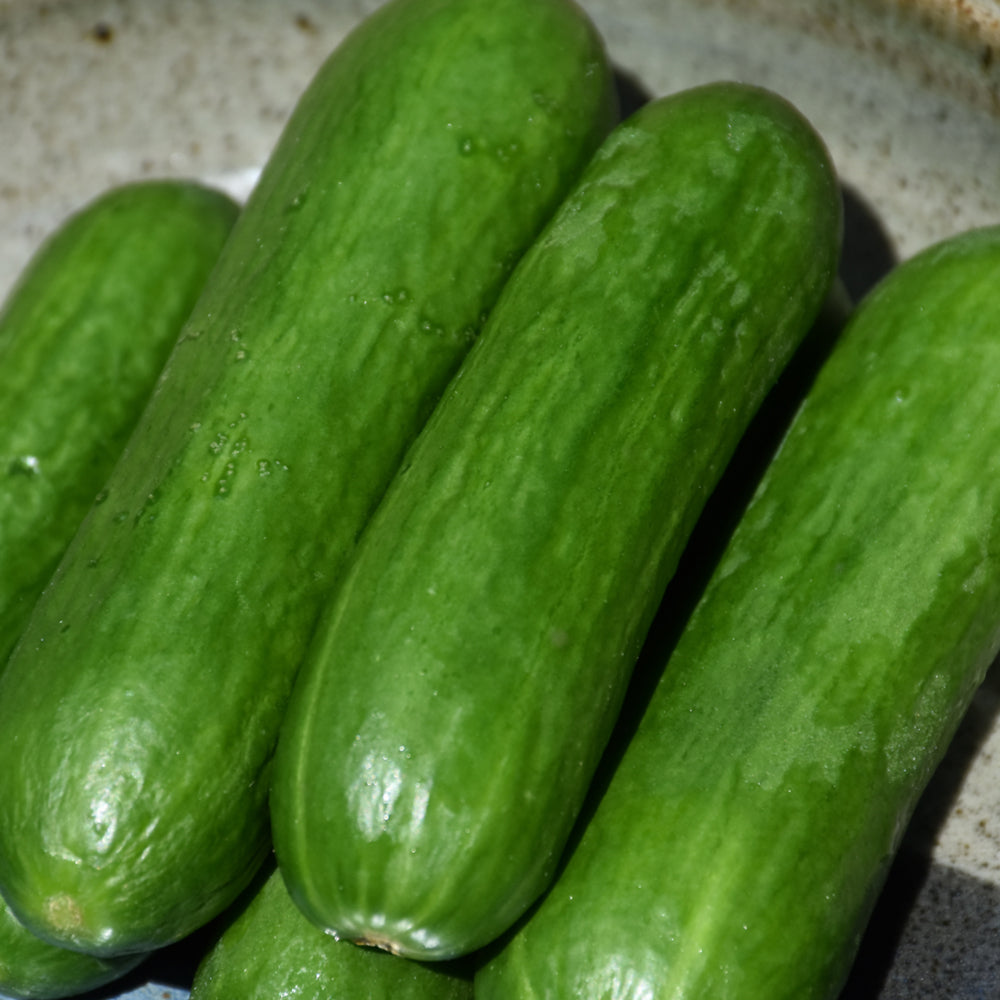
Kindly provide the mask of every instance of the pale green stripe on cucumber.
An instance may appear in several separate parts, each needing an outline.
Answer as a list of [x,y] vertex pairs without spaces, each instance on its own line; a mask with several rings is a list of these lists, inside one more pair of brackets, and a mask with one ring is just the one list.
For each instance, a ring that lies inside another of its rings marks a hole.
[[272,802],[275,848],[292,895],[317,924],[338,934],[418,958],[449,958],[482,947],[514,921],[548,884],[621,702],[642,638],[694,520],[759,402],[817,315],[837,267],[841,201],[832,166],[816,133],[795,109],[768,91],[724,82],[651,102],[616,129],[510,279],[480,338],[410,452],[359,543],[357,555],[319,629],[295,688],[276,754]]
[[279,872],[271,867],[261,885],[239,906],[196,970],[190,1000],[273,1000],[282,996],[303,1000],[472,1000],[472,971],[445,963],[423,964],[333,938],[311,923],[290,898]]
[[46,939],[108,956],[164,945],[187,935],[234,900],[269,850],[267,799],[270,761],[285,701],[318,611],[337,581],[372,507],[476,334],[505,279],[615,120],[614,79],[599,36],[577,6],[564,0],[389,0],[347,37],[302,95],[172,355],[136,433],[38,605],[0,681],[0,887],[18,918]]
[[649,670],[663,670],[650,702],[551,893],[477,976],[477,996],[485,1000],[642,1000],[671,997],[707,1000],[833,1000],[844,982],[878,891],[917,801],[1000,643],[1000,227],[958,235],[903,263],[862,301],[807,394],[675,646],[650,661]]
[[186,181],[154,180],[124,185],[103,192],[61,223],[27,264],[0,311],[0,664],[7,659],[40,593],[114,465],[235,221],[238,206],[223,193]]

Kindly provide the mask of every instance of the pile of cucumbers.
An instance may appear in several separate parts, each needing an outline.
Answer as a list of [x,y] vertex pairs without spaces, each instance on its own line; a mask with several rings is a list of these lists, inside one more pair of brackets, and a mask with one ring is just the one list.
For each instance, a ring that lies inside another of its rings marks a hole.
[[384,998],[425,1000],[832,1000],[840,990],[907,820],[1000,644],[1000,226],[962,233],[900,264],[855,307],[837,282],[843,209],[835,167],[814,127],[780,95],[725,81],[660,97],[623,116],[602,38],[573,0],[387,0],[342,42],[306,89],[245,206],[189,180],[150,181],[117,187],[82,208],[37,252],[0,314],[0,884],[0,995],[49,1000],[123,982],[150,957],[199,933],[208,941],[192,985],[193,1000]]

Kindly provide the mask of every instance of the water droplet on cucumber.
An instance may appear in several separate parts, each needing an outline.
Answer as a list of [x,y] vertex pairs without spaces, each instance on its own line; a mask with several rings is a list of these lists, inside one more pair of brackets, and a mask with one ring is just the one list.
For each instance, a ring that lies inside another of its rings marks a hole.
[[38,457],[33,455],[16,456],[10,463],[8,470],[9,475],[22,475],[31,477],[40,473],[40,465]]

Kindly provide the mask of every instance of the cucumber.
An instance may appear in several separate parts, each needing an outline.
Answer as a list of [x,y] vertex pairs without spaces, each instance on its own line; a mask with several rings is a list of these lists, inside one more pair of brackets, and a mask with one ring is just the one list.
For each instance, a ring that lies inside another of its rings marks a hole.
[[187,181],[157,180],[124,185],[105,191],[65,220],[37,250],[6,299],[0,318],[0,638],[0,664],[7,659],[41,591],[110,472],[229,233],[239,209],[225,194]]
[[1000,227],[958,235],[904,262],[861,302],[813,383],[673,648],[654,647],[646,667],[659,682],[609,781],[595,785],[593,811],[560,876],[539,906],[476,975],[476,994],[481,1000],[683,997],[687,1000],[816,1000],[837,997],[911,811],[1000,645],[1000,406],[998,394]]
[[0,680],[0,889],[21,921],[46,940],[104,956],[169,945],[218,914],[236,898],[270,849],[267,802],[270,763],[285,702],[320,607],[336,585],[361,529],[405,451],[469,346],[513,265],[536,235],[611,125],[615,114],[614,78],[598,34],[576,6],[563,0],[390,0],[346,37],[302,95],[174,349],[143,418],[34,612]]
[[240,907],[196,969],[190,1000],[272,1000],[277,997],[294,997],[309,1000],[472,1000],[471,975],[465,970],[414,962],[332,938],[309,921],[292,901],[277,870],[272,870],[244,906]]
[[645,105],[612,133],[550,224],[518,265],[478,341],[413,447],[364,533],[348,573],[321,622],[292,694],[275,758],[272,804],[274,846],[292,896],[315,923],[341,936],[423,960],[456,957],[485,945],[515,920],[548,883],[621,701],[641,640],[695,517],[758,403],[818,312],[837,266],[841,198],[827,154],[814,130],[790,104],[765,90],[725,83],[688,91]]
[[0,996],[20,1000],[51,1000],[78,995],[105,985],[124,976],[143,960],[143,955],[104,959],[57,947],[42,941],[23,927],[0,897]]

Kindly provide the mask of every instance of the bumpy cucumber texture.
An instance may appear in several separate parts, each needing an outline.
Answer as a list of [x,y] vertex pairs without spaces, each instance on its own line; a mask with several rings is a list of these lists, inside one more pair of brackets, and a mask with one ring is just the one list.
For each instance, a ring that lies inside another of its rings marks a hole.
[[860,304],[801,406],[673,649],[661,650],[648,667],[662,672],[643,716],[552,892],[476,977],[481,1000],[682,997],[693,1000],[830,1000],[839,995],[872,906],[913,808],[1000,644],[1000,402],[995,383],[1000,361],[999,228],[972,232],[933,247],[899,266]]
[[418,958],[445,959],[475,950],[506,929],[547,885],[615,717],[642,638],[694,520],[753,412],[820,309],[837,265],[841,201],[831,165],[817,134],[795,109],[766,90],[720,83],[649,103],[610,135],[565,203],[514,272],[478,343],[453,380],[371,521],[300,673],[279,742],[271,803],[275,848],[293,896],[316,923],[340,935]]
[[237,216],[237,205],[222,193],[186,181],[158,180],[115,187],[95,198],[62,223],[34,255],[7,298],[0,316],[0,664],[7,659],[38,597],[121,452]]
[[109,956],[165,945],[189,933],[233,901],[269,851],[267,800],[270,762],[288,693],[320,606],[335,586],[360,531],[411,441],[468,348],[516,260],[536,235],[614,120],[614,81],[599,37],[576,6],[562,0],[389,0],[344,40],[304,92],[175,347],[136,432],[34,612],[0,680],[0,888],[20,920],[47,940]]

